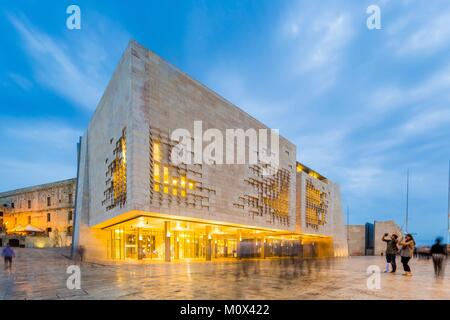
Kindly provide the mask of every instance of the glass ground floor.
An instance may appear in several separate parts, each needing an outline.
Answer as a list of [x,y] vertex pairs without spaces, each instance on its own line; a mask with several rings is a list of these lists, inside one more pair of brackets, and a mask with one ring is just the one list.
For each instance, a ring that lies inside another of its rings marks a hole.
[[308,258],[333,256],[332,239],[329,237],[323,237],[308,235],[294,234],[278,231],[269,231],[248,227],[239,227],[187,221],[165,219],[145,216],[141,216],[112,226],[105,229],[111,234],[108,243],[108,255],[110,259],[119,260],[150,260],[173,261],[191,259],[199,260],[260,258],[296,256]]

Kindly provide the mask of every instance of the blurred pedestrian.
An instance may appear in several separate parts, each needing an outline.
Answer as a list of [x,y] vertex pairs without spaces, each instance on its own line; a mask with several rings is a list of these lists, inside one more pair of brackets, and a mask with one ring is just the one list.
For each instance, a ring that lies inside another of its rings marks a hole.
[[411,268],[410,267],[408,263],[413,255],[415,244],[415,242],[411,234],[406,234],[405,239],[400,242],[401,250],[400,249],[401,262],[403,266],[404,270],[404,274],[402,275],[408,276],[412,276]]
[[80,262],[84,262],[85,252],[85,247],[81,245],[78,248],[78,254]]
[[392,234],[389,238],[389,233],[385,233],[383,237],[382,236],[382,241],[386,242],[386,266],[385,273],[389,272],[389,264],[391,264],[392,268],[391,274],[396,272],[396,256],[398,252],[398,237],[396,234]]
[[443,237],[438,237],[435,241],[435,242],[431,248],[430,253],[432,257],[434,268],[435,276],[438,277],[442,277],[444,276],[446,255],[447,255],[446,245],[442,244],[443,239],[441,238]]
[[13,249],[11,248],[9,243],[8,243],[5,248],[4,247],[1,254],[4,258],[4,264],[5,270],[9,269],[10,271],[12,268],[12,261],[15,256],[15,253]]

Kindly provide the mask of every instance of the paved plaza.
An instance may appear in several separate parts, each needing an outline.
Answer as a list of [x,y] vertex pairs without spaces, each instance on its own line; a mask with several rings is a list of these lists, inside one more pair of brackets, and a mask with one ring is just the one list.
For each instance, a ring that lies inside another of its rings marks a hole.
[[411,264],[414,275],[410,277],[402,276],[401,267],[397,275],[381,273],[381,289],[369,290],[366,283],[369,276],[366,272],[368,265],[378,265],[382,271],[384,267],[384,257],[355,257],[304,261],[300,263],[285,259],[274,259],[242,261],[160,263],[141,264],[137,263],[115,264],[83,263],[81,267],[81,290],[67,290],[66,282],[69,275],[65,271],[73,262],[65,257],[69,252],[55,249],[16,249],[17,256],[11,273],[0,268],[0,299],[238,299],[450,299],[450,272],[442,279],[434,279],[431,261],[414,259]]

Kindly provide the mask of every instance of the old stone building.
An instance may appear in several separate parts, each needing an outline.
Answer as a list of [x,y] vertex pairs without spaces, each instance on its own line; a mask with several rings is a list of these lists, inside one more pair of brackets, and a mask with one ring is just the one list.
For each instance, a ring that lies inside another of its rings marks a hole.
[[[347,246],[338,186],[312,170],[296,162],[296,146],[283,137],[279,136],[277,166],[263,162],[236,164],[173,162],[174,149],[179,141],[171,139],[171,134],[179,128],[195,133],[196,123],[201,122],[204,130],[211,129],[224,133],[227,129],[264,130],[266,126],[226,100],[166,62],[152,52],[131,40],[82,138],[78,179],[77,202],[74,229],[74,247],[85,246],[87,259],[158,259],[168,261],[182,259],[213,259],[225,257],[254,256],[264,257],[297,254],[305,256],[347,256]],[[245,153],[261,152],[246,145]],[[264,170],[274,170],[270,176],[263,175]]]
[[0,223],[3,227],[6,234],[24,234],[31,233],[50,238],[44,245],[59,246],[66,246],[71,244],[76,188],[76,179],[69,179],[67,180],[9,191],[0,194]]

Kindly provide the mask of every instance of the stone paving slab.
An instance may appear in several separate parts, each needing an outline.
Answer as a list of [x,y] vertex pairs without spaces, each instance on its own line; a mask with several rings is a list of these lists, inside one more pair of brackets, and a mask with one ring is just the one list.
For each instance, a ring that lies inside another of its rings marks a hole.
[[65,251],[54,249],[18,249],[12,272],[5,271],[0,266],[0,299],[10,300],[19,299],[194,299],[385,299],[450,299],[450,269],[443,279],[435,279],[431,261],[413,259],[411,265],[414,275],[410,277],[402,276],[401,269],[395,274],[380,274],[381,290],[369,290],[366,284],[369,276],[366,272],[368,265],[378,265],[382,271],[385,263],[383,257],[355,257],[320,260],[306,260],[301,263],[286,259],[268,260],[199,262],[135,264],[99,264],[85,263],[81,264],[81,290],[69,290],[66,286],[68,275],[66,270],[73,262],[64,256]]

